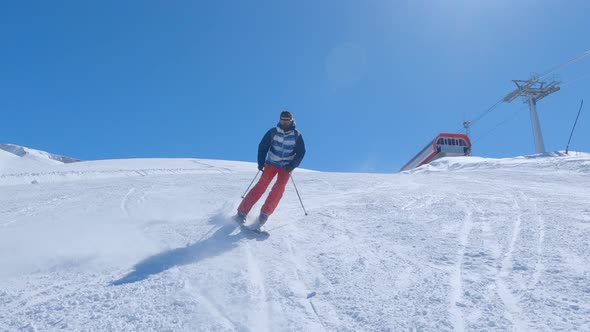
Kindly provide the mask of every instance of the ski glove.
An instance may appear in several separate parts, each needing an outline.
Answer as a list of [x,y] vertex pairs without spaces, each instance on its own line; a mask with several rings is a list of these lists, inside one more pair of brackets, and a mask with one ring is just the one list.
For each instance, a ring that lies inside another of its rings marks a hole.
[[286,171],[290,173],[291,172],[295,169],[294,168],[292,165],[287,165],[285,168]]
[[263,171],[264,167],[264,165],[260,165],[259,163],[258,168],[258,170],[261,171]]

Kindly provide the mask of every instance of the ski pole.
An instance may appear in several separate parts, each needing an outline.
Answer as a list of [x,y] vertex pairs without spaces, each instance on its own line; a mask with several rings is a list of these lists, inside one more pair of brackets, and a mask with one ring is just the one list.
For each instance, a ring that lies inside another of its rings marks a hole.
[[295,189],[300,202],[306,216],[309,214],[306,211],[303,203],[299,193],[297,187],[291,174],[290,173],[290,177]]
[[247,188],[243,195],[240,197],[243,199],[250,188],[258,175],[260,173],[260,169],[256,174],[249,186]]

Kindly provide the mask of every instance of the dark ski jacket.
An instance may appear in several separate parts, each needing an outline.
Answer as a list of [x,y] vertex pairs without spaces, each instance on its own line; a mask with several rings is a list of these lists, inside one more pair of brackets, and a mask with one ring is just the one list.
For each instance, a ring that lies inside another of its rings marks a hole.
[[305,144],[302,135],[296,128],[294,120],[288,130],[282,130],[279,124],[275,127],[268,130],[260,142],[258,150],[258,163],[260,169],[266,163],[290,171],[299,166],[305,154]]

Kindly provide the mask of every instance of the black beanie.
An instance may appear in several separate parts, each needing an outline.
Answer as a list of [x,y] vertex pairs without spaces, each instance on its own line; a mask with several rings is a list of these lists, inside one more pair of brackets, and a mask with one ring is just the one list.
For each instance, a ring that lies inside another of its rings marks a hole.
[[292,119],[292,115],[291,113],[287,111],[283,111],[282,113],[281,111],[280,117],[281,119],[286,118],[290,119],[291,121]]

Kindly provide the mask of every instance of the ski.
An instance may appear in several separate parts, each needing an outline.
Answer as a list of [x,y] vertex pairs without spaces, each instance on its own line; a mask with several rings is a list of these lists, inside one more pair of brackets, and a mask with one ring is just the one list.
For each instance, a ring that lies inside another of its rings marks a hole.
[[270,233],[266,231],[257,229],[253,229],[245,225],[245,220],[242,221],[238,216],[231,218],[239,225],[241,230],[246,231],[251,234],[255,234],[256,236],[266,238],[270,236]]
[[266,238],[270,236],[270,233],[264,230],[252,229],[244,225],[241,225],[241,229],[244,229],[259,236]]

